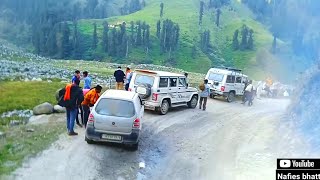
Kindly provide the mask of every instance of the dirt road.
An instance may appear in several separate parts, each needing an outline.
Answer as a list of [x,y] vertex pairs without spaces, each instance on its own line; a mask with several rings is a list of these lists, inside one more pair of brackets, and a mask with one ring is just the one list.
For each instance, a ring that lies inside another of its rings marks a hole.
[[[146,112],[143,124],[143,131],[139,150],[135,152],[130,151],[120,146],[112,146],[104,144],[94,145],[88,145],[84,140],[84,129],[76,129],[81,134],[76,137],[69,137],[65,135],[61,135],[60,139],[37,157],[29,160],[8,179],[30,179],[34,180],[41,179],[106,179],[114,180],[131,179],[171,179],[196,180],[200,179],[221,180],[249,180],[274,179],[276,166],[276,158],[281,157],[300,156],[299,152],[305,152],[307,148],[288,128],[281,129],[285,123],[283,119],[286,108],[289,103],[289,100],[256,100],[253,107],[242,106],[239,102],[229,104],[223,101],[209,99],[208,104],[208,110],[204,112],[198,109],[189,109],[181,108],[175,109],[165,116],[161,116],[150,112]],[[145,168],[139,168],[139,162],[145,163]],[[301,149],[295,147],[300,145]]]

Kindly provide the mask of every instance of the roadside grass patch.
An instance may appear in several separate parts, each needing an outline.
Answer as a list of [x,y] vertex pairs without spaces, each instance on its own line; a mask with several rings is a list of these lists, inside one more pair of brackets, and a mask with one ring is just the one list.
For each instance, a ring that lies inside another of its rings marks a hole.
[[[17,168],[21,166],[25,158],[34,156],[45,149],[58,139],[59,135],[65,131],[64,122],[50,122],[52,123],[37,125],[26,125],[13,127],[9,128],[10,127],[5,127],[6,137],[0,140],[0,174],[6,175],[12,172]],[[32,131],[34,132],[28,132],[27,130]]]
[[21,110],[32,109],[36,106],[42,103],[47,102],[54,104],[56,104],[55,93],[57,90],[65,85],[64,83],[56,82],[50,82],[52,83],[44,82],[16,82],[4,81],[0,83],[0,105],[1,103],[0,110],[0,114],[10,111],[15,110]]

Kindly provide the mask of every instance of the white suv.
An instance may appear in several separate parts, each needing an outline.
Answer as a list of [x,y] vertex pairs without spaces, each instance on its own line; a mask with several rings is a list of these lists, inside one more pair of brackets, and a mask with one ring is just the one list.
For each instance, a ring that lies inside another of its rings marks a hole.
[[208,83],[210,86],[210,97],[213,98],[216,96],[221,96],[225,97],[228,102],[230,102],[234,101],[236,96],[241,96],[244,94],[244,90],[245,84],[248,80],[248,76],[243,74],[240,69],[226,68],[210,68],[206,76],[206,79],[208,79]]
[[141,70],[136,70],[133,74],[129,87],[129,91],[134,91],[138,93],[143,101],[145,109],[157,111],[162,115],[164,115],[168,112],[171,107],[186,106],[186,105],[190,108],[194,108],[197,106],[198,100],[199,95],[197,89],[188,86],[187,80],[186,76],[179,74],[168,72],[161,71]]

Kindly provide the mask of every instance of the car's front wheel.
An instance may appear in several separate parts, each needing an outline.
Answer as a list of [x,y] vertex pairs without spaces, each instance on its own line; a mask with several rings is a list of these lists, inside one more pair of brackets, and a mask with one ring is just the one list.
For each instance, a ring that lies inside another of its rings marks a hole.
[[189,104],[187,104],[189,108],[196,108],[198,101],[198,96],[194,95],[190,101],[187,103]]
[[161,107],[159,109],[159,113],[162,115],[168,114],[167,113],[169,110],[170,106],[168,101],[167,100],[163,100]]

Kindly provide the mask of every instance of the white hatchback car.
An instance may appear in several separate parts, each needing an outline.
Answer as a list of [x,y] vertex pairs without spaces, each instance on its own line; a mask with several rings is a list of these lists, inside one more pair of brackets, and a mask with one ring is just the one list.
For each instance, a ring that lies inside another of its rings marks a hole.
[[89,145],[94,142],[111,142],[115,143],[128,144],[132,146],[135,151],[138,147],[140,131],[141,131],[141,124],[144,113],[144,108],[141,100],[137,93],[133,92],[124,91],[116,90],[107,90],[99,99],[93,108],[89,116],[86,131],[85,139]]

